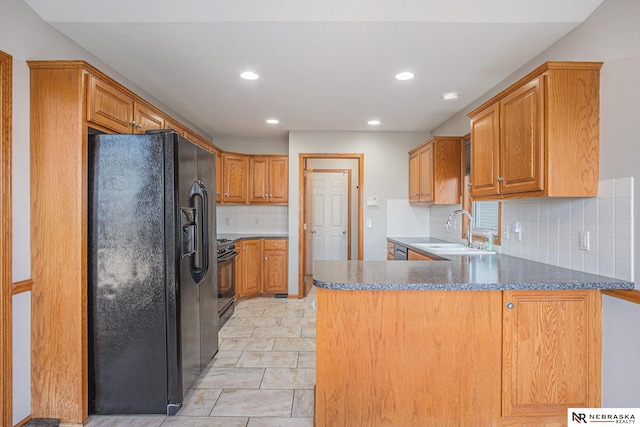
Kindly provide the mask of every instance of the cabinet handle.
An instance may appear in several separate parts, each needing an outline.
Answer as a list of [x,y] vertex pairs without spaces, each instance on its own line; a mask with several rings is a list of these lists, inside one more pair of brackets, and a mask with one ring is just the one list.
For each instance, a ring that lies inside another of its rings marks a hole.
[[243,250],[247,250],[247,247],[245,246],[244,245]]
[[270,197],[268,198],[272,198],[273,197],[272,194],[267,195]]
[[224,196],[227,197],[230,195],[228,193],[224,193]]
[[498,182],[503,182],[504,178],[503,177],[499,177],[497,178]]
[[273,243],[273,246],[276,247],[277,245],[277,243]]
[[507,304],[505,305],[507,309],[512,310],[514,308],[514,304],[511,302],[507,302],[509,303],[505,303]]
[[142,125],[140,124],[136,124],[137,129],[138,128],[142,128]]
[[472,187],[473,183],[472,185],[472,182],[468,182],[467,186],[468,184],[468,187]]
[[267,260],[269,258],[265,256],[264,259],[265,260]]
[[129,124],[132,125],[136,125],[135,121],[134,120],[130,120]]

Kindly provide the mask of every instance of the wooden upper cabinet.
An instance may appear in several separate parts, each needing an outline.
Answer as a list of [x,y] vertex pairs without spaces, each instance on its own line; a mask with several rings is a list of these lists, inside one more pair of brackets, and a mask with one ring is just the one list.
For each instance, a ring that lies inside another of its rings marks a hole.
[[572,290],[568,291],[503,291],[503,364],[502,410],[504,419],[513,421],[509,425],[533,425],[525,422],[528,417],[555,416],[566,419],[567,407],[601,407],[601,401],[601,295],[599,290]]
[[470,113],[471,125],[471,195],[475,200],[542,196],[561,197],[596,197],[599,175],[599,72],[602,62],[547,62],[501,93]]
[[461,137],[433,137],[409,153],[409,204],[455,204],[460,203],[461,192],[460,188],[462,155],[463,150]]
[[247,199],[248,177],[248,157],[244,155],[229,153],[222,153],[222,171],[223,175],[222,180],[223,185],[222,198],[222,203],[246,203]]
[[102,126],[119,133],[131,133],[134,114],[134,100],[128,94],[92,75],[88,75],[87,107],[87,121]]
[[222,202],[223,182],[223,169],[222,152],[219,150],[215,150],[215,154],[216,158],[215,162],[216,172],[216,202]]
[[162,113],[144,104],[138,102],[134,102],[134,122],[132,125],[132,133],[144,133],[148,130],[152,130],[165,129],[165,122]]
[[250,156],[249,161],[249,203],[288,204],[288,156]]
[[420,160],[419,156],[420,152],[419,150],[415,150],[409,153],[409,167],[408,165],[409,173],[409,203],[411,204],[419,202],[420,196]]
[[500,163],[499,126],[499,104],[496,103],[481,112],[471,120],[471,133],[472,137],[471,148],[472,155],[471,160],[470,184],[473,196],[490,196],[499,194],[498,180]]

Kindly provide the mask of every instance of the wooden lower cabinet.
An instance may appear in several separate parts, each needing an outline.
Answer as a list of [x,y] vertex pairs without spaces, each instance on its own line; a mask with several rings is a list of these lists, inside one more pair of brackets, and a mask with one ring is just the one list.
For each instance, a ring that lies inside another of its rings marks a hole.
[[263,244],[263,292],[268,293],[288,294],[288,261],[287,240],[281,239],[264,239]]
[[236,294],[238,298],[262,294],[284,294],[288,293],[288,252],[286,239],[256,239],[252,240],[242,240],[237,244],[239,255],[236,259]]
[[408,250],[407,259],[410,260],[422,260],[431,261],[436,259],[432,257],[431,257],[415,251],[414,251],[410,249]]
[[254,240],[241,240],[237,245],[239,254],[235,261],[236,275],[236,296],[241,297],[258,294],[262,288],[262,240],[256,239]]
[[573,291],[504,291],[503,296],[504,315],[503,320],[503,372],[502,415],[510,425],[521,425],[529,418],[557,419],[562,422],[566,422],[567,407],[601,407],[601,291],[578,290]]
[[319,427],[341,425],[393,426],[566,426],[567,407],[599,407],[601,403],[601,299],[599,290],[552,291],[339,291],[317,288],[317,341],[315,425]]

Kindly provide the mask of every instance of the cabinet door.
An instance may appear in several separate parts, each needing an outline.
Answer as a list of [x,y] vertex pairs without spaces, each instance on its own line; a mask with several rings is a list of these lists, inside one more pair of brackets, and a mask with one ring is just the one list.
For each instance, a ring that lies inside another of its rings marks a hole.
[[269,201],[268,193],[269,165],[268,157],[256,156],[251,156],[249,159],[249,175],[250,179],[249,186],[249,203],[268,203]]
[[236,260],[237,265],[240,272],[240,276],[236,285],[239,296],[245,296],[258,294],[262,288],[262,240],[245,240],[240,242],[240,254]]
[[433,167],[434,163],[433,146],[433,142],[419,149],[419,165],[420,163],[419,171],[419,190],[420,194],[419,199],[420,202],[432,202],[434,199],[433,191],[434,187],[434,182],[433,180],[434,176]]
[[431,261],[435,259],[426,255],[416,252],[412,250],[408,250],[408,254],[407,259],[410,260],[422,260]]
[[143,104],[136,103],[133,105],[135,106],[134,123],[135,121],[133,133],[144,133],[148,130],[164,129],[165,125],[164,118],[161,113]]
[[601,395],[601,296],[598,290],[575,290],[571,291],[504,291],[503,296],[503,417],[550,416],[565,416],[568,407],[599,407]]
[[415,150],[409,154],[409,167],[408,165],[409,173],[409,203],[418,203],[420,198],[420,163],[419,150]]
[[247,180],[248,164],[247,157],[242,155],[222,153],[223,165],[223,186],[222,203],[246,203],[247,197]]
[[216,202],[220,203],[222,201],[223,183],[223,170],[222,151],[216,151]]
[[499,104],[496,103],[471,118],[471,169],[470,173],[471,191],[471,196],[490,196],[499,194],[498,178],[500,161]]
[[132,130],[132,123],[134,116],[133,112],[134,104],[133,99],[123,92],[95,77],[90,75],[89,78],[89,86],[87,96],[87,120],[91,122],[105,127],[119,133],[130,133]]
[[[543,103],[540,78],[537,78],[508,95],[500,102],[501,156],[500,181],[502,194],[517,193],[544,189],[544,158]],[[472,137],[472,149],[475,142]]]
[[264,239],[263,251],[263,291],[267,293],[288,293],[288,276],[287,269],[288,264],[287,255],[287,240]]
[[288,204],[288,156],[283,156],[281,157],[271,157],[269,160],[269,202],[276,204]]

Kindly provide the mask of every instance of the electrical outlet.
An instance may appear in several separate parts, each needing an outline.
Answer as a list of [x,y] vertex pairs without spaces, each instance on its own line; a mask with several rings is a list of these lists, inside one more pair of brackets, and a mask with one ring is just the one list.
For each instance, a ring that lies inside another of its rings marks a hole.
[[229,217],[225,217],[224,222],[225,225],[230,225],[230,221],[231,222]]
[[371,219],[367,219],[366,222],[366,226],[367,228],[371,228],[372,226],[372,221]]
[[589,251],[590,249],[590,232],[588,231],[584,231],[579,232],[579,248],[580,250]]
[[254,225],[259,225],[259,218],[255,218],[254,223]]

